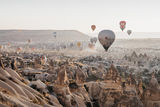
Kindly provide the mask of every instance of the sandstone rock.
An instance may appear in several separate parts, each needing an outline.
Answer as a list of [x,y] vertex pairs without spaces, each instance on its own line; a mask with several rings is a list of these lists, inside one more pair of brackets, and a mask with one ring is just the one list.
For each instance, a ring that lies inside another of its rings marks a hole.
[[65,67],[64,67],[61,69],[60,70],[58,73],[56,82],[57,84],[64,85],[68,83],[68,79],[66,69],[65,71]]

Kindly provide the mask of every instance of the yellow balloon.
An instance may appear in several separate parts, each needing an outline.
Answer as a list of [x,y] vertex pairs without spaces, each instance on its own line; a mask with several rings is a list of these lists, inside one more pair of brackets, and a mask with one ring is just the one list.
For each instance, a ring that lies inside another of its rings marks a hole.
[[80,47],[81,46],[81,42],[77,42],[77,46]]

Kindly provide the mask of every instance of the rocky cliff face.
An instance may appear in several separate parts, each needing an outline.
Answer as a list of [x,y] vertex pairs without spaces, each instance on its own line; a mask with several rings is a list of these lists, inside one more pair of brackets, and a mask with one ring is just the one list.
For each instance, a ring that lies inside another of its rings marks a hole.
[[[31,58],[26,53],[25,55],[13,53],[6,56],[2,54],[0,60],[0,97],[0,106],[5,106],[39,107],[43,106],[44,107],[97,107],[160,107],[160,87],[154,73],[152,74],[149,84],[145,84],[142,80],[142,78],[137,79],[134,74],[130,73],[129,75],[123,74],[124,69],[117,68],[117,66],[112,62],[107,62],[103,59],[99,57],[87,58],[81,58],[65,57],[61,58],[56,56],[54,57],[48,57],[47,63],[39,63],[43,59],[33,54]],[[89,64],[90,63],[86,62],[91,60],[94,60],[94,62]],[[95,63],[96,61],[100,63],[97,67]],[[14,63],[13,68],[11,65],[14,58]]]

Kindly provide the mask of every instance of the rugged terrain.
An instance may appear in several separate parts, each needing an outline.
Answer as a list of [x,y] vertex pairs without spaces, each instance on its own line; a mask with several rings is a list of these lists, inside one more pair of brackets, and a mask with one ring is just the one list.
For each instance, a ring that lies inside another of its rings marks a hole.
[[[160,105],[160,49],[160,39],[117,39],[108,51],[106,53],[98,41],[92,49],[88,47],[89,40],[88,36],[76,31],[20,31],[0,31],[0,91],[0,106],[3,107],[53,107],[104,107],[159,107]],[[55,38],[53,32],[58,32],[55,34],[60,35]],[[76,45],[78,41],[82,44],[80,46]],[[28,43],[28,39],[32,40]]]

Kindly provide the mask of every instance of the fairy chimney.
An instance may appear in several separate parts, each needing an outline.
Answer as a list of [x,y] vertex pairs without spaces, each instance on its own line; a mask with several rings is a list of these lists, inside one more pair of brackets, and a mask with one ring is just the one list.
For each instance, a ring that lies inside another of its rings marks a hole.
[[131,73],[128,78],[127,80],[127,84],[130,85],[136,85],[136,81],[133,75],[131,74],[133,73]]
[[18,69],[17,66],[17,62],[15,58],[11,61],[11,67],[13,70],[17,70]]
[[64,85],[68,83],[68,79],[66,69],[64,66],[58,71],[58,75],[57,78],[56,83],[60,85]]
[[150,88],[156,90],[160,90],[160,87],[156,78],[155,77],[155,73],[153,71],[152,76],[152,77],[150,81],[149,86]]
[[1,58],[0,59],[0,67],[2,67],[4,69],[5,68],[3,62]]
[[78,67],[77,71],[76,72],[76,81],[77,83],[81,83],[85,82],[86,78],[86,76],[84,72]]
[[131,55],[132,58],[137,58],[138,57],[135,51],[133,51],[133,53]]
[[109,70],[104,77],[105,80],[114,80],[116,83],[117,79],[120,79],[120,76],[118,71],[112,63],[109,69]]

